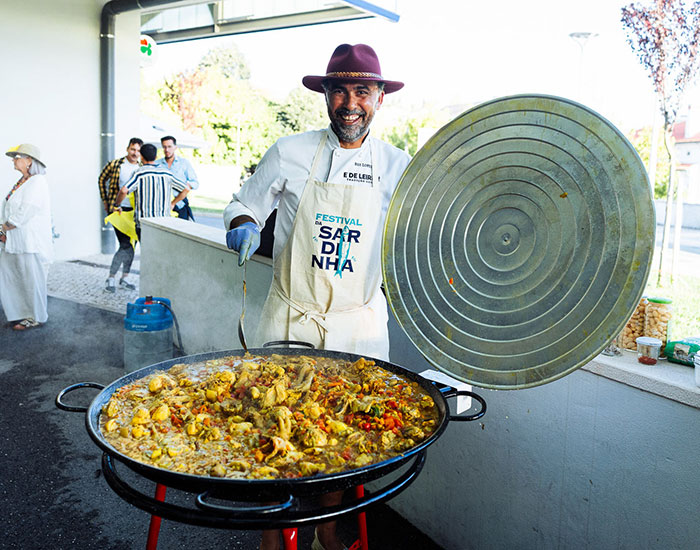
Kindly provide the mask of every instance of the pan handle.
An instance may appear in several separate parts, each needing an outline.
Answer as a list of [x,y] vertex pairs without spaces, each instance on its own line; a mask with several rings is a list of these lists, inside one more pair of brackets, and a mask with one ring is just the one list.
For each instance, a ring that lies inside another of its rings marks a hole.
[[306,342],[301,341],[283,340],[279,340],[277,341],[273,341],[267,342],[262,345],[263,348],[278,346],[286,346],[295,345],[309,348],[314,350],[315,346],[313,344]]
[[449,415],[449,421],[471,421],[476,420],[484,416],[487,408],[485,400],[479,395],[471,391],[465,390],[455,390],[452,388],[448,388],[453,391],[444,392],[443,395],[447,398],[461,396],[468,396],[479,402],[480,408],[476,413],[469,415]]
[[87,412],[88,407],[84,407],[68,405],[63,402],[62,399],[66,394],[83,387],[88,387],[102,390],[106,387],[100,384],[89,382],[82,382],[67,387],[60,391],[56,397],[55,402],[56,407],[62,410],[73,412]]
[[232,507],[210,503],[205,500],[211,496],[211,491],[206,491],[196,496],[196,503],[199,508],[222,515],[234,515],[242,513],[260,513],[264,514],[281,512],[291,507],[296,503],[294,498],[291,494],[286,501],[274,504],[261,506],[239,507]]

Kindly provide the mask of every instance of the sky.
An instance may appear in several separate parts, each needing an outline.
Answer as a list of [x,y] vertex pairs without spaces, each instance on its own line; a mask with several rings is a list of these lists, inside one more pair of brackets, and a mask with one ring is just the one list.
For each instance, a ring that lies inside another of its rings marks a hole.
[[[365,43],[371,45],[379,56],[384,78],[406,82],[405,89],[384,99],[416,107],[426,104],[440,107],[461,106],[465,108],[499,97],[523,93],[540,93],[564,97],[584,104],[606,117],[624,131],[652,124],[657,110],[650,79],[626,41],[620,18],[620,8],[627,3],[615,0],[495,0],[488,2],[465,0],[432,0],[428,2],[397,0],[393,10],[401,16],[399,22],[371,19],[184,42],[159,46],[156,63],[144,70],[144,78],[151,80],[196,66],[200,58],[211,48],[233,43],[242,51],[250,66],[252,84],[273,98],[282,99],[308,74],[324,75],[332,51],[340,43]],[[575,32],[596,33],[582,46],[568,35]],[[697,97],[700,87],[696,86],[685,96],[688,100]]]

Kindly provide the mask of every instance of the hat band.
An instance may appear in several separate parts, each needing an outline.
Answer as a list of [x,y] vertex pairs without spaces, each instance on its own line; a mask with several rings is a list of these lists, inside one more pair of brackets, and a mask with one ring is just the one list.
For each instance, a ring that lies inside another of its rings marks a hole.
[[370,78],[378,80],[383,80],[382,76],[375,73],[367,72],[358,72],[348,71],[346,72],[335,72],[327,73],[326,78]]

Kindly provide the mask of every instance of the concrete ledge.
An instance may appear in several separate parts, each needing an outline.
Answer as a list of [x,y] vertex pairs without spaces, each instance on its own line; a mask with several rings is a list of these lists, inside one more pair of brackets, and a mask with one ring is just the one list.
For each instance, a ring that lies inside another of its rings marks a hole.
[[[141,220],[141,226],[148,226],[176,235],[185,239],[209,246],[226,252],[235,255],[236,253],[228,249],[225,240],[226,231],[223,227],[223,220],[221,229],[173,217],[167,218],[148,218]],[[254,256],[255,260],[260,263],[272,266],[272,259],[261,256]]]
[[700,409],[700,387],[695,385],[694,371],[693,367],[678,364],[663,360],[652,366],[644,366],[637,361],[636,352],[623,351],[621,356],[609,356],[599,355],[592,361],[580,368],[592,373],[665,398],[693,407]]

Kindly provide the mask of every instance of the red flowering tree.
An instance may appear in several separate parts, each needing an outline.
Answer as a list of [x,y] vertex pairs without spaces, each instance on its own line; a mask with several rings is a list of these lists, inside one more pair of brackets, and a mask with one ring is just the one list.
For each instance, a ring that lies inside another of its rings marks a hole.
[[666,246],[673,195],[673,174],[674,166],[671,139],[671,132],[686,89],[696,78],[700,64],[699,48],[700,44],[700,0],[654,0],[649,2],[632,3],[622,8],[622,22],[630,45],[651,77],[663,118],[664,128],[664,141],[669,159],[669,177],[666,201],[666,214],[660,254],[659,270],[657,284],[660,284],[663,253]]

